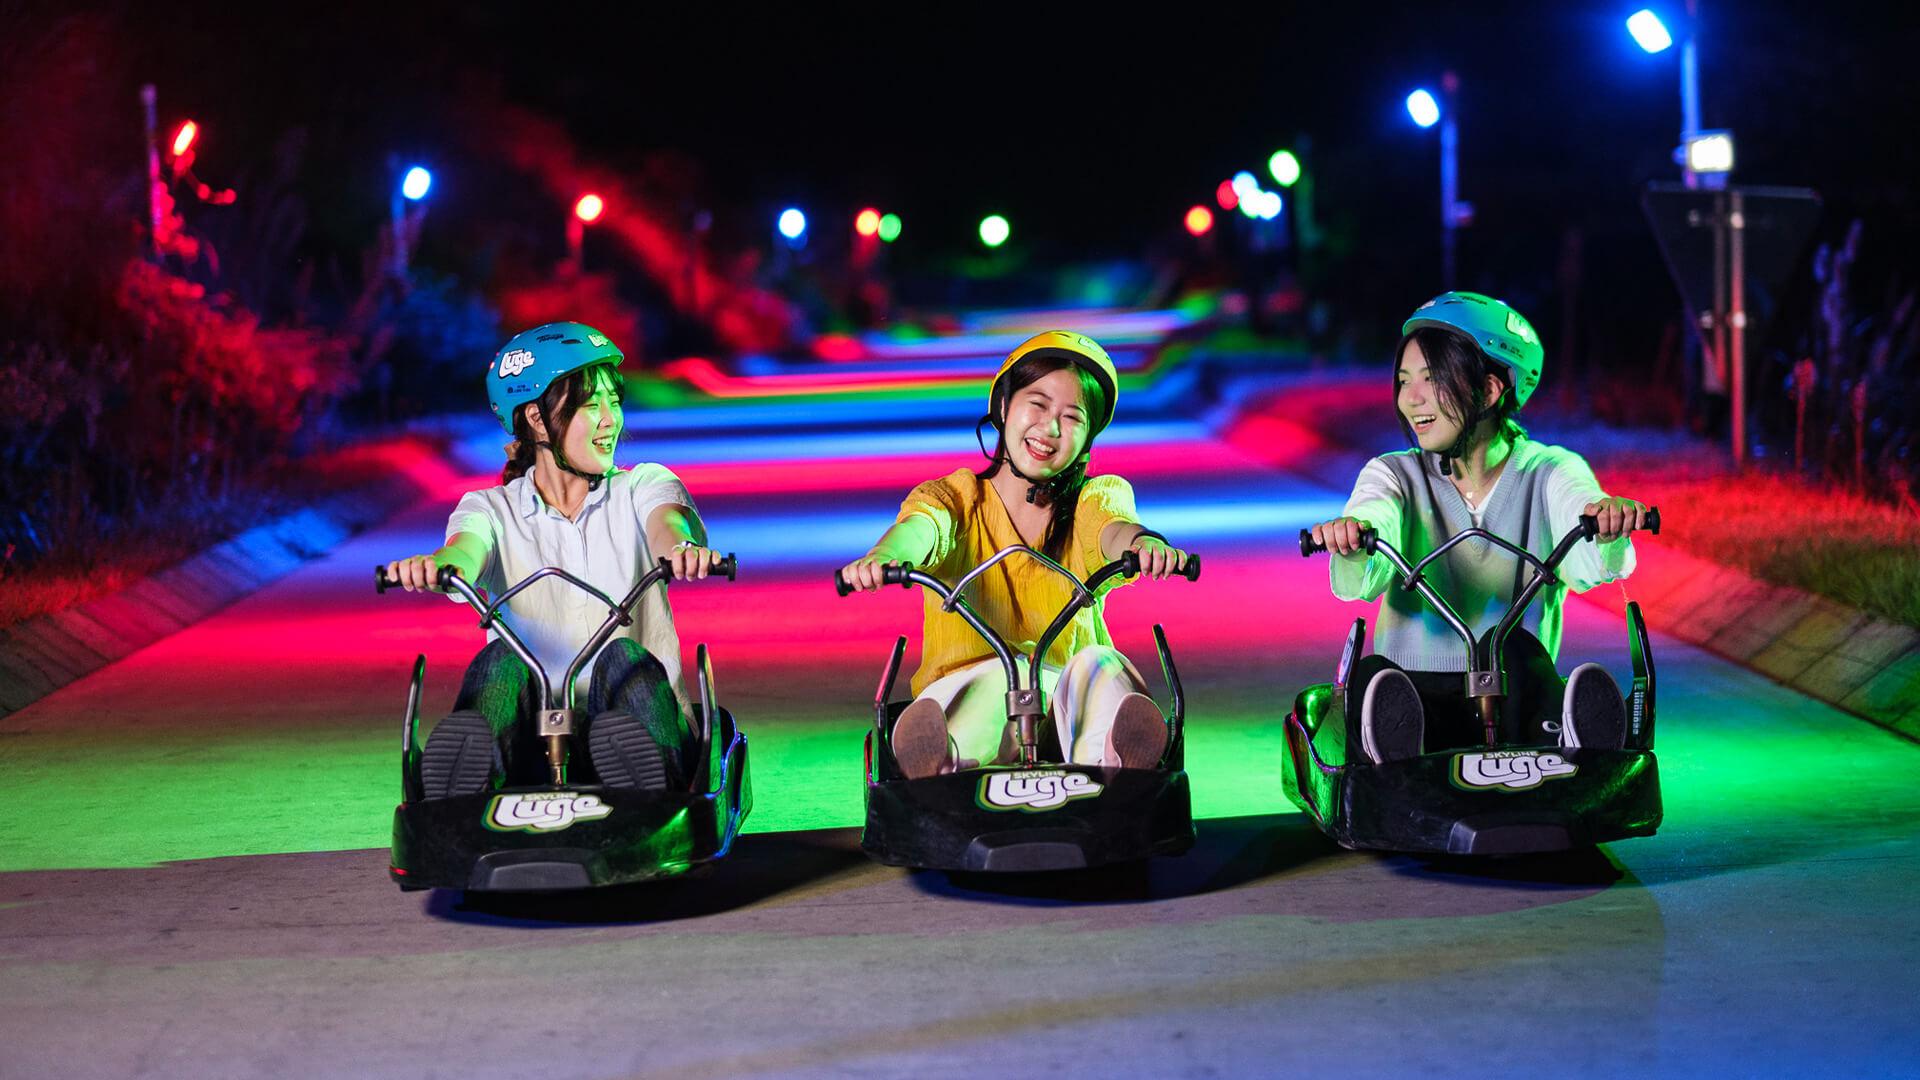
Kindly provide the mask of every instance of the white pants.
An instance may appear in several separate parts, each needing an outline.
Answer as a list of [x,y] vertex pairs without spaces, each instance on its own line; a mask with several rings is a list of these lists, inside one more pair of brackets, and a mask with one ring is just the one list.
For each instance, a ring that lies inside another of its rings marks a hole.
[[[1146,693],[1145,681],[1124,654],[1109,646],[1089,646],[1074,654],[1062,669],[1042,664],[1041,680],[1060,742],[1072,763],[1119,765],[1108,758],[1107,738],[1122,699],[1130,693]],[[996,657],[954,671],[929,684],[919,698],[937,701],[946,713],[949,734],[954,739],[959,768],[968,768],[987,763],[1017,760],[1017,739],[1009,734],[1006,713],[1007,683],[1002,663]]]

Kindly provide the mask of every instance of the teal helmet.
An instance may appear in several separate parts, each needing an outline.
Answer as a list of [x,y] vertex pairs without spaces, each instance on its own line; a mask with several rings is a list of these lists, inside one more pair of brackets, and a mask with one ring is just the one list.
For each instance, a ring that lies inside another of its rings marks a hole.
[[571,322],[556,322],[530,329],[511,338],[494,357],[486,378],[488,398],[493,412],[509,435],[513,434],[513,416],[521,407],[538,399],[554,382],[574,372],[598,363],[622,364],[625,355],[608,338],[587,325]]
[[1466,336],[1485,357],[1509,369],[1517,408],[1523,407],[1539,384],[1543,366],[1543,349],[1534,328],[1518,311],[1501,301],[1473,292],[1449,291],[1422,304],[1402,326],[1402,339],[1423,328],[1435,327],[1453,330]]

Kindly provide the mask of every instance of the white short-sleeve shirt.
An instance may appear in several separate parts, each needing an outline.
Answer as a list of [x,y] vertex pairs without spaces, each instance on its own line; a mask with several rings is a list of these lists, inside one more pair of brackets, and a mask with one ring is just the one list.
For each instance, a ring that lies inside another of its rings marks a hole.
[[[588,582],[618,602],[664,553],[650,552],[644,530],[649,516],[662,506],[677,505],[693,510],[692,498],[680,479],[662,465],[647,463],[616,471],[590,493],[572,521],[543,502],[530,476],[464,495],[448,520],[446,536],[467,533],[483,538],[488,551],[477,585],[494,597],[542,567],[556,566]],[[609,613],[605,604],[562,579],[545,579],[516,595],[508,604],[506,619],[557,684],[568,665]],[[618,629],[614,636],[635,639],[662,664],[684,709],[688,701],[682,683],[679,644],[664,586],[655,586],[638,602],[632,624]],[[591,664],[576,679],[576,691],[584,706]]]

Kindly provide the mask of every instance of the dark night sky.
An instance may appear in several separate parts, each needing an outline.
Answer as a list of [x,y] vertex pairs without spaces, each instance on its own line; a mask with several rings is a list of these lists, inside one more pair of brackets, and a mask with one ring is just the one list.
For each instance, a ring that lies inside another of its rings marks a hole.
[[[104,9],[130,41],[127,77],[161,82],[164,107],[198,115],[257,146],[296,123],[311,128],[320,168],[372,178],[393,145],[432,154],[451,99],[478,94],[532,107],[561,120],[588,154],[618,166],[673,150],[698,164],[722,234],[759,236],[779,204],[801,202],[821,221],[872,202],[902,212],[919,253],[967,250],[980,214],[998,209],[1046,256],[1125,256],[1176,233],[1181,214],[1236,168],[1254,168],[1301,132],[1312,136],[1321,215],[1347,231],[1361,267],[1406,276],[1409,293],[1425,290],[1436,262],[1437,137],[1408,123],[1402,97],[1450,66],[1463,78],[1461,192],[1479,211],[1461,251],[1465,281],[1494,288],[1511,276],[1550,276],[1562,229],[1586,229],[1595,274],[1633,275],[1651,302],[1670,303],[1636,199],[1642,182],[1675,175],[1668,157],[1679,129],[1677,51],[1647,57],[1623,33],[1632,2],[1571,0],[1555,4],[1172,5],[1146,18],[1106,8],[737,6],[692,13],[676,5],[347,4],[318,15],[271,7],[119,5]],[[1805,184],[1823,190],[1836,220],[1863,213],[1898,259],[1920,232],[1920,142],[1910,132],[1920,103],[1920,22],[1879,5],[1841,5],[1703,0],[1702,83],[1706,125],[1736,130],[1743,183]],[[458,216],[460,176],[448,174],[438,215]],[[209,135],[202,160],[209,172],[221,167],[221,142]],[[352,213],[377,218],[378,200]]]

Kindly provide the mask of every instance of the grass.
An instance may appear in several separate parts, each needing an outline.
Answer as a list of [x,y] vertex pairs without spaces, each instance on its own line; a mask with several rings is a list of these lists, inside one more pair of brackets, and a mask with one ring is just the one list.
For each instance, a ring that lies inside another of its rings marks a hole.
[[0,629],[37,617],[70,608],[131,586],[236,535],[322,498],[370,482],[390,469],[392,444],[370,444],[310,457],[263,474],[254,484],[238,487],[227,498],[192,502],[157,501],[120,529],[98,533],[25,567],[0,561]]
[[1664,519],[1662,538],[1691,553],[1773,583],[1799,588],[1909,626],[1920,627],[1920,514],[1841,489],[1779,474],[1704,469],[1682,461],[1595,460],[1608,488],[1673,511]]

